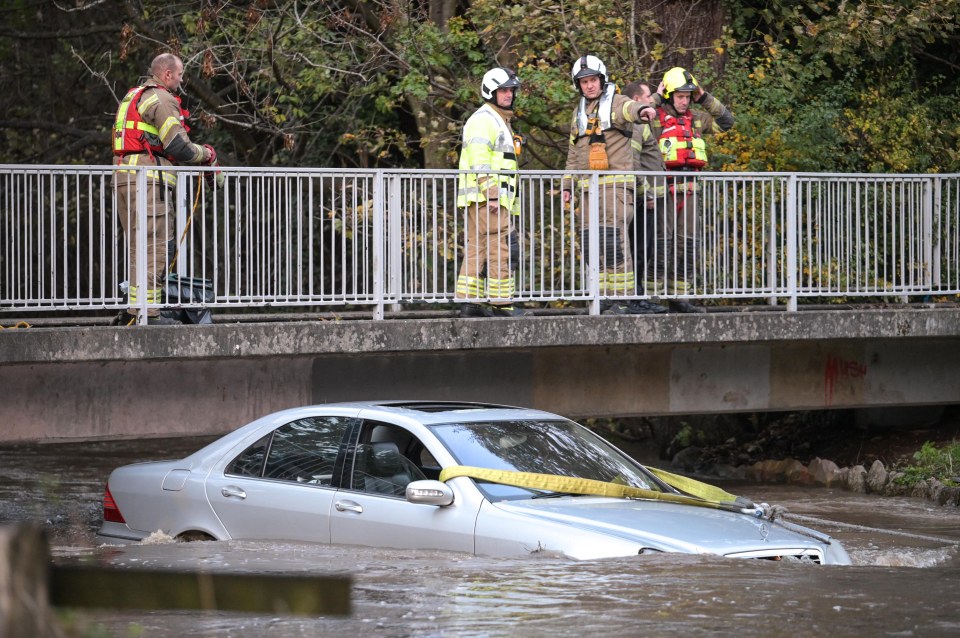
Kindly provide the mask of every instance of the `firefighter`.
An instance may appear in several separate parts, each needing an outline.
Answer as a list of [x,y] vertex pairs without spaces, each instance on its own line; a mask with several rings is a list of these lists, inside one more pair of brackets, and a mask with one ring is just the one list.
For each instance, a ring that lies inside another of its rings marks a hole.
[[[673,67],[665,73],[653,100],[658,113],[651,126],[658,139],[666,170],[677,174],[668,179],[667,205],[662,226],[663,235],[657,237],[658,262],[648,286],[653,286],[652,293],[685,294],[692,292],[692,286],[700,251],[696,225],[696,180],[683,177],[684,173],[701,171],[708,163],[704,136],[727,131],[734,125],[734,117],[722,103],[703,89],[688,71],[680,67]],[[703,313],[705,309],[682,299],[671,299],[668,304],[672,310],[689,313]],[[700,108],[691,108],[694,103]]]
[[[664,178],[660,176],[643,176],[642,186],[635,195],[635,215],[633,223],[628,230],[638,279],[642,282],[646,279],[649,267],[654,255],[654,242],[658,223],[656,216],[658,201],[662,203],[665,186]],[[647,121],[633,124],[633,135],[630,142],[634,152],[634,170],[641,171],[662,173],[665,169],[657,138]],[[647,105],[651,104],[653,92],[650,84],[640,79],[627,84],[622,91],[629,98]],[[645,314],[658,314],[668,312],[668,308],[653,301],[640,300],[634,302],[635,310]]]
[[[607,70],[600,58],[586,54],[575,61],[571,70],[571,79],[581,96],[571,122],[566,170],[577,171],[634,171],[632,142],[634,124],[656,117],[654,108],[620,95],[614,83],[608,81]],[[648,314],[649,310],[636,303],[617,298],[635,293],[635,275],[627,229],[634,216],[634,177],[628,174],[604,174],[599,176],[600,293],[608,298],[600,303],[603,314]],[[571,202],[579,197],[581,202],[579,212],[582,225],[589,221],[589,176],[563,178],[563,202]],[[584,229],[582,237],[585,246],[588,239]]]
[[[175,93],[179,91],[184,67],[180,58],[168,52],[155,57],[150,66],[151,78],[127,92],[118,109],[113,130],[113,152],[117,169],[113,178],[121,224],[128,238],[130,262],[129,314],[136,316],[138,312],[136,306],[144,294],[148,303],[161,303],[162,287],[168,262],[168,241],[174,238],[175,214],[172,206],[177,177],[162,167],[176,165],[216,165],[217,156],[212,146],[195,144],[190,140],[180,99]],[[137,171],[122,168],[143,165],[154,167],[147,171],[145,215],[137,215]],[[146,290],[139,290],[137,259],[140,249],[146,253]],[[180,324],[176,319],[160,315],[159,309],[148,309],[147,324]],[[146,245],[140,248],[137,242],[138,225],[141,221],[146,223]]]
[[[515,282],[511,257],[511,237],[515,238],[513,218],[520,213],[518,158],[522,148],[522,140],[513,131],[511,123],[516,95],[520,82],[515,73],[507,68],[498,67],[490,69],[483,77],[480,92],[484,104],[468,118],[463,128],[461,153],[459,161],[458,206],[466,209],[464,241],[464,257],[461,263],[454,297],[461,302],[460,317],[515,317],[524,315],[525,311],[513,304]],[[481,298],[488,298],[490,303],[478,303]]]

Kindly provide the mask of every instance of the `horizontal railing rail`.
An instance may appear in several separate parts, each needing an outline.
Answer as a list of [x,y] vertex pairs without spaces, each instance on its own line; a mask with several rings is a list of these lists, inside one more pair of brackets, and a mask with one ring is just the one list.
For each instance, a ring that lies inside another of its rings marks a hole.
[[[0,165],[0,313],[120,310],[128,308],[127,287],[147,288],[147,270],[205,281],[213,293],[202,301],[181,298],[175,306],[256,310],[319,307],[370,307],[376,319],[396,304],[449,304],[459,301],[497,301],[483,290],[466,297],[456,289],[462,271],[482,278],[509,270],[515,301],[527,303],[584,303],[596,314],[606,299],[758,300],[795,309],[801,300],[960,294],[960,175],[880,175],[876,174],[523,172],[518,177],[519,214],[513,217],[514,236],[509,249],[465,223],[463,202],[458,202],[458,171],[221,168],[224,184],[215,187],[214,169],[189,167],[164,168],[170,188],[147,190],[150,167],[133,167],[128,178],[142,189],[116,188],[116,167]],[[175,225],[157,224],[158,241],[169,247],[164,263],[148,263],[146,251],[129,249],[147,243],[148,210],[158,206],[157,197],[174,212]],[[136,211],[139,234],[128,241],[120,210]],[[695,223],[672,236],[668,231],[686,211],[692,211]],[[140,310],[173,305],[140,295],[135,302]],[[467,265],[466,245],[479,247],[490,256]]]

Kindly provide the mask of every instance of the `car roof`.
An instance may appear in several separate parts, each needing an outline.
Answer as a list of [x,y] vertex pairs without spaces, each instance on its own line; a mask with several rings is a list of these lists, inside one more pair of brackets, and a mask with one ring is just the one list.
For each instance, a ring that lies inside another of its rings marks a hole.
[[529,408],[477,402],[417,400],[388,400],[384,401],[370,401],[328,404],[324,407],[344,406],[359,409],[361,418],[374,418],[378,414],[395,416],[413,420],[426,425],[451,422],[496,420],[541,419],[548,419],[552,420],[565,418],[555,414]]
[[312,415],[325,413],[406,424],[410,427],[434,425],[448,423],[523,420],[567,420],[563,417],[549,412],[525,408],[475,402],[408,400],[388,400],[384,401],[356,401],[307,405],[281,410],[261,417],[228,433],[183,459],[199,462],[207,462],[217,457],[226,449],[238,444],[247,445],[251,436],[262,436],[265,427],[275,428],[283,423]]

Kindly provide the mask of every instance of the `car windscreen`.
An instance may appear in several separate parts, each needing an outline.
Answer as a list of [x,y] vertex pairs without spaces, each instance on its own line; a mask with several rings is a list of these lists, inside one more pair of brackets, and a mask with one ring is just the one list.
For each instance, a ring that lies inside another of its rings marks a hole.
[[[660,490],[655,482],[637,462],[621,453],[601,438],[578,424],[568,421],[514,420],[516,421],[473,422],[433,425],[431,429],[460,465],[490,469],[574,477],[621,484],[639,488]],[[529,498],[539,490],[497,484],[478,480],[477,484],[489,500]]]

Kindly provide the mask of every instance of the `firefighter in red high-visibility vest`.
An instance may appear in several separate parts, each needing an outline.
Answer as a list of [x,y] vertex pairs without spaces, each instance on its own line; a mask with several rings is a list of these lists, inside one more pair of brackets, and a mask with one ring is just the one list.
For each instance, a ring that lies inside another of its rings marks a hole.
[[[704,136],[727,131],[734,125],[734,116],[720,101],[703,89],[688,71],[680,67],[674,67],[665,73],[653,100],[658,116],[649,124],[658,139],[666,170],[678,174],[668,179],[666,211],[656,245],[657,260],[652,279],[645,282],[647,294],[682,295],[694,292],[696,268],[701,259],[697,228],[697,180],[683,174],[702,170],[708,164]],[[694,313],[704,312],[703,308],[682,299],[671,299],[669,303],[672,310]]]
[[[151,78],[128,91],[119,106],[113,129],[113,152],[117,169],[113,178],[120,221],[128,238],[129,252],[129,314],[136,316],[138,304],[144,295],[148,303],[159,303],[168,261],[168,241],[174,238],[175,217],[173,203],[177,175],[162,168],[175,165],[216,165],[217,157],[212,146],[195,144],[190,139],[180,98],[174,94],[180,88],[184,67],[180,58],[170,52],[155,56],[150,68]],[[145,215],[137,216],[137,171],[134,166],[147,166],[146,207]],[[142,249],[146,254],[146,290],[140,290],[136,256]],[[147,324],[180,324],[177,320],[160,315],[159,309],[149,309]],[[136,240],[140,221],[146,223],[146,245],[141,247]],[[222,178],[218,173],[216,178],[219,182]]]

